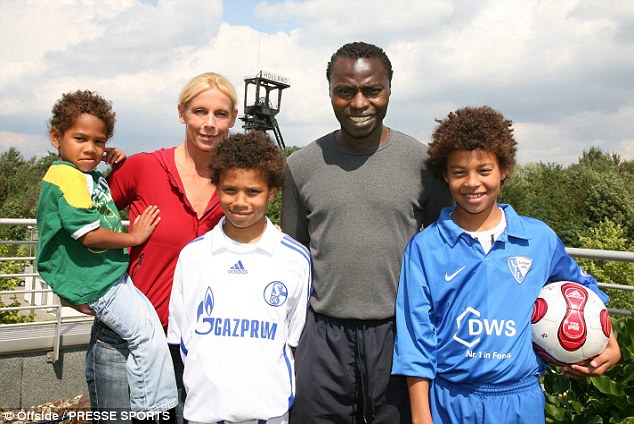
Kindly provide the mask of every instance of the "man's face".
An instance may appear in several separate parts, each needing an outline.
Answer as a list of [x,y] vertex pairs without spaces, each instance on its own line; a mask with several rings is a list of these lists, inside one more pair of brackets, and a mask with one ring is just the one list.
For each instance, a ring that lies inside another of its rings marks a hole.
[[383,121],[386,116],[390,93],[390,83],[387,72],[381,58],[351,58],[343,57],[337,59],[333,66],[329,83],[331,103],[336,117],[340,124],[341,130],[338,140],[344,146],[355,148],[379,143],[383,127]]

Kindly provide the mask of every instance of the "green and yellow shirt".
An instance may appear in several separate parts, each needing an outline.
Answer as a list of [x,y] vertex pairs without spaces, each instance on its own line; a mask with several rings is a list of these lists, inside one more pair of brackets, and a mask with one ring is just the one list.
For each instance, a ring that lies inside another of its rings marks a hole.
[[73,304],[83,304],[98,299],[126,272],[129,261],[126,249],[93,249],[85,247],[78,241],[80,237],[100,226],[115,232],[123,232],[119,211],[112,200],[108,185],[103,175],[97,171],[86,173],[80,172],[72,163],[57,161],[49,168],[43,180],[36,212],[38,232],[38,247],[36,257],[37,269],[42,277],[58,296]]

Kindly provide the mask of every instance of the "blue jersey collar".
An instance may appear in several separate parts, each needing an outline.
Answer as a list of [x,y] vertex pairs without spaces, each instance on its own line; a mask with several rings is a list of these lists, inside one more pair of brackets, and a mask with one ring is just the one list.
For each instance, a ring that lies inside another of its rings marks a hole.
[[[522,240],[530,240],[531,236],[519,216],[511,206],[507,204],[499,204],[498,206],[504,210],[507,222],[507,227],[500,236],[498,240],[505,242],[510,238],[514,238]],[[442,208],[440,216],[437,222],[440,233],[448,242],[453,248],[462,234],[467,234],[467,232],[458,226],[452,219],[450,215],[455,209],[455,206]]]

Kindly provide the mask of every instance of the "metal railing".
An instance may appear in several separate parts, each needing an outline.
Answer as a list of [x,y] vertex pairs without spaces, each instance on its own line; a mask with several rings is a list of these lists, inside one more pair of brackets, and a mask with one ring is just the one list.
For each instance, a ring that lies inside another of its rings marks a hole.
[[[0,311],[43,311],[51,314],[50,319],[27,323],[5,324],[0,324],[0,354],[30,350],[53,349],[47,352],[47,361],[53,363],[57,362],[61,345],[72,346],[87,344],[91,326],[94,318],[89,316],[74,316],[63,313],[74,310],[61,305],[60,300],[45,283],[40,277],[35,266],[35,258],[32,254],[31,256],[0,258],[0,261],[24,262],[24,273],[0,274],[0,278],[23,278],[25,283],[24,289],[5,291],[0,291],[0,295],[8,296],[19,294],[23,296],[28,295],[28,305],[13,307],[2,307]],[[568,253],[574,257],[601,260],[608,260],[634,262],[634,252],[571,248],[567,248]],[[28,226],[31,231],[30,240],[14,241],[0,241],[0,244],[27,245],[33,246],[37,245],[37,240],[33,238],[36,221],[32,219],[14,219],[0,218],[0,226],[10,226],[23,225]],[[599,283],[599,287],[604,288],[629,291],[634,291],[634,286]],[[621,310],[609,308],[610,314],[621,315],[632,315],[632,311]],[[28,280],[30,288],[26,288]]]
[[[62,305],[60,299],[40,277],[35,264],[35,249],[30,250],[30,256],[0,258],[0,262],[15,262],[20,263],[24,272],[0,274],[0,279],[9,278],[20,278],[25,286],[12,290],[6,290],[0,291],[2,298],[13,300],[17,296],[29,305],[9,306],[0,308],[0,312],[7,311],[29,311],[34,314],[40,314],[34,322],[6,324],[0,324],[0,354],[34,350],[46,350],[47,362],[54,363],[58,361],[61,346],[79,346],[87,344],[94,317],[81,314],[68,307]],[[29,240],[18,240],[14,241],[0,240],[0,245],[27,245],[35,247],[37,243],[35,228],[36,224],[36,219],[22,219],[0,218],[0,226],[26,226],[31,230]]]

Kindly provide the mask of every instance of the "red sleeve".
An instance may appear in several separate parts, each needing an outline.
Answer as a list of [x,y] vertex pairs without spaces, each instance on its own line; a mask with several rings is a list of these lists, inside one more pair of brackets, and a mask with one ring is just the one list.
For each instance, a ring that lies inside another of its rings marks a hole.
[[135,197],[135,191],[138,183],[137,175],[143,175],[143,161],[141,155],[133,155],[125,160],[122,164],[110,173],[107,178],[113,200],[120,211],[132,203]]

